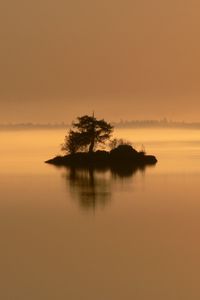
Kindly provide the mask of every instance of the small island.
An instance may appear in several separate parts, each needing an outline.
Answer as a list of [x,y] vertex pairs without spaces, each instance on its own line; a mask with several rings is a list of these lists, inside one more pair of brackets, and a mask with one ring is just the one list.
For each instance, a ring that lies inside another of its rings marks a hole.
[[[113,131],[113,126],[102,119],[98,121],[94,115],[90,116],[86,115],[77,118],[77,122],[72,123],[72,128],[65,137],[65,141],[62,146],[62,150],[66,151],[66,155],[62,156],[57,156],[44,162],[58,166],[65,166],[79,168],[96,168],[101,169],[110,168],[113,170],[118,170],[123,169],[124,171],[135,168],[143,168],[148,165],[154,165],[157,161],[156,157],[152,155],[146,155],[145,151],[138,151],[134,149],[130,143],[121,139],[120,140],[116,139],[112,140],[110,139]],[[110,151],[97,149],[101,144],[112,149]]]

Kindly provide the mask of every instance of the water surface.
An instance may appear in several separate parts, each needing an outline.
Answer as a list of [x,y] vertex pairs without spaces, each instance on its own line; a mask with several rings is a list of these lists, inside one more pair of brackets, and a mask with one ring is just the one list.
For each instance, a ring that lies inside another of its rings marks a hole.
[[200,295],[199,281],[200,273],[200,236],[200,130],[146,129],[118,129],[115,135],[132,141],[137,150],[144,145],[147,153],[157,155],[158,163],[155,167],[149,167],[144,170],[137,170],[129,177],[109,172],[87,172],[53,167],[42,162],[58,153],[65,134],[64,130],[10,131],[0,132],[1,141],[0,160],[0,229],[1,239],[0,262],[0,298],[6,300],[42,300],[47,299],[94,300],[127,299],[178,300],[198,299]]

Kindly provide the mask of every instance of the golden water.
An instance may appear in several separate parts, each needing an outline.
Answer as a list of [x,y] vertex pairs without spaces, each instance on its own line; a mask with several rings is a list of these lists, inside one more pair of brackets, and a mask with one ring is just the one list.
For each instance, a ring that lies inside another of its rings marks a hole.
[[62,300],[119,300],[124,299],[151,300],[179,300],[198,299],[200,295],[199,279],[200,275],[200,187],[200,130],[136,129],[118,129],[116,135],[132,141],[137,150],[143,144],[148,153],[155,154],[158,159],[158,165],[138,171],[130,177],[120,177],[112,174],[108,171],[104,173],[95,172],[92,175],[82,171],[73,173],[68,170],[58,169],[42,162],[58,153],[65,134],[64,130],[28,131],[14,131],[0,132],[1,143],[0,156],[0,234],[1,238],[0,259],[0,300],[53,300],[57,299]]

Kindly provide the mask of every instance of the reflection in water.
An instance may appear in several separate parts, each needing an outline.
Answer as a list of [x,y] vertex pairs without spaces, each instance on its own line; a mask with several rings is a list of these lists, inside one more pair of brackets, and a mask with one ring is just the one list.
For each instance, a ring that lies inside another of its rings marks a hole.
[[89,168],[83,168],[81,169],[66,167],[66,171],[64,176],[72,194],[72,199],[78,199],[79,204],[82,209],[92,209],[94,210],[98,207],[105,207],[110,201],[112,197],[112,193],[113,185],[116,180],[121,180],[125,178],[130,178],[138,171],[145,173],[145,166],[139,167],[130,167],[125,169],[121,166],[120,168],[101,169]]
[[80,203],[81,208],[86,209],[91,209],[95,210],[96,206],[100,206],[103,207],[110,201],[111,197],[111,183],[109,179],[104,172],[102,177],[102,173],[95,170],[91,168],[89,169],[85,169],[67,168],[67,172],[65,177],[69,185],[72,196],[73,199],[78,197],[79,205]]

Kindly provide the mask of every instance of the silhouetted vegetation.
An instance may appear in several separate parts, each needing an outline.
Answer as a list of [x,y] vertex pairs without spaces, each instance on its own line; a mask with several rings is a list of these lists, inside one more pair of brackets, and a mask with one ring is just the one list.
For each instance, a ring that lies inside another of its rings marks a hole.
[[85,116],[77,117],[78,121],[71,124],[73,129],[70,129],[68,134],[65,138],[65,141],[62,147],[62,150],[64,150],[68,153],[73,154],[77,152],[78,151],[87,151],[87,149],[90,153],[94,151],[94,149],[97,145],[105,143],[105,141],[109,139],[112,133],[113,129],[112,125],[108,123],[104,120],[103,119],[99,120],[97,120],[94,116],[83,115]]
[[109,146],[111,150],[116,148],[121,145],[132,145],[132,143],[128,141],[127,140],[114,138],[115,139],[110,140],[109,145]]
[[72,124],[73,129],[70,129],[68,134],[65,138],[65,142],[63,148],[68,154],[64,156],[58,156],[45,162],[60,166],[80,167],[101,169],[104,168],[109,168],[117,172],[118,169],[120,173],[131,173],[134,168],[155,164],[158,160],[154,156],[145,154],[145,151],[137,151],[132,147],[130,143],[120,139],[115,139],[110,142],[111,151],[98,150],[94,152],[94,148],[110,139],[113,129],[113,128],[110,124],[103,120],[98,120],[93,116],[86,116],[78,117],[78,122]]

